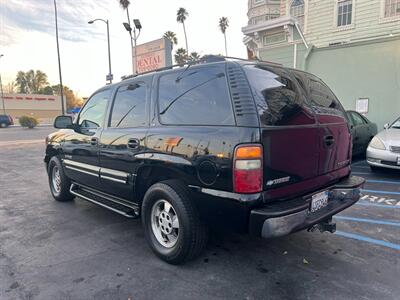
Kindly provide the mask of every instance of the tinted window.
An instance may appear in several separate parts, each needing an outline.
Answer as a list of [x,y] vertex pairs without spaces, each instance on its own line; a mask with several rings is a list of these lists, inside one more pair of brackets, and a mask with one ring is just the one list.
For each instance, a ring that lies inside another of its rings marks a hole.
[[133,84],[126,85],[119,88],[115,98],[111,115],[110,127],[115,127],[124,128],[131,127],[136,127],[145,126],[147,122],[146,103],[146,88],[145,84],[141,83],[131,83]]
[[356,126],[366,124],[366,122],[361,115],[360,115],[357,113],[353,112],[351,113],[353,118],[354,124]]
[[342,110],[341,106],[335,95],[333,93],[319,78],[313,75],[306,73],[294,71],[295,76],[299,83],[306,92],[308,96],[308,100],[311,102],[314,107],[330,108]]
[[162,76],[159,82],[159,113],[161,123],[166,124],[195,125],[234,125],[234,119],[232,105],[226,79],[225,70],[223,66],[211,66],[206,67],[195,67]]
[[304,105],[303,96],[295,82],[295,79],[283,69],[260,65],[247,65],[244,68],[250,84],[262,125],[284,125],[307,124],[314,123],[314,119],[311,113],[308,112]]
[[82,128],[86,128],[95,129],[103,126],[107,105],[109,98],[110,93],[108,89],[97,93],[91,97],[85,105],[81,112],[79,116],[79,124]]

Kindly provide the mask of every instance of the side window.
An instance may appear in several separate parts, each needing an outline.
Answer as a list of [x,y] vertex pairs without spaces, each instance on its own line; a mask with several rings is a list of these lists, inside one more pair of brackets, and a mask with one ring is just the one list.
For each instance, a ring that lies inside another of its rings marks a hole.
[[112,110],[111,114],[110,127],[126,128],[133,127],[141,127],[147,125],[146,94],[146,85],[143,83],[132,83],[125,86],[121,86],[118,90],[114,101]]
[[351,113],[354,121],[354,125],[357,126],[366,124],[366,122],[361,115],[360,115],[357,113],[353,112]]
[[244,69],[250,84],[262,125],[269,126],[288,125],[311,124],[315,122],[314,117],[309,113],[304,105],[303,96],[300,90],[296,84],[294,78],[283,69],[260,65],[246,65]]
[[159,92],[158,101],[160,122],[164,124],[175,125],[234,125],[233,109],[227,83],[224,66],[209,66],[205,67],[195,67],[180,70],[171,74],[167,74],[160,77],[159,84]]
[[104,126],[104,118],[106,113],[107,105],[109,100],[110,92],[109,90],[105,90],[97,93],[92,96],[85,105],[80,114],[79,113],[78,124],[84,129],[96,129]]

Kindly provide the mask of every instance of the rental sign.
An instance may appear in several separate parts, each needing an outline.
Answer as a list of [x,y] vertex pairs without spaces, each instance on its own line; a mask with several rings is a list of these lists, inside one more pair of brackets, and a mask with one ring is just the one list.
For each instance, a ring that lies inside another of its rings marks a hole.
[[146,72],[173,65],[172,64],[172,57],[171,53],[172,49],[172,45],[170,41],[164,37],[160,39],[156,40],[137,46],[136,49],[137,61],[136,59],[137,68],[137,72],[140,73]]

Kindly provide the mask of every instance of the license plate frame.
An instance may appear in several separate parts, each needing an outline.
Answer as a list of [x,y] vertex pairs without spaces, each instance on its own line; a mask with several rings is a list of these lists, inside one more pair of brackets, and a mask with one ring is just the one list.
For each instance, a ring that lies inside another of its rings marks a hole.
[[314,213],[320,210],[328,205],[329,195],[328,191],[326,190],[313,195],[312,196],[310,204],[309,212],[312,213]]

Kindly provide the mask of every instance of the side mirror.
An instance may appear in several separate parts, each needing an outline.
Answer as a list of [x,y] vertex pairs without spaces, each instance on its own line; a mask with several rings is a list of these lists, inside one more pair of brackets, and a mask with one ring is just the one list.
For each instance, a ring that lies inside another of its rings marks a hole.
[[62,115],[56,117],[54,123],[54,127],[58,129],[72,129],[73,125],[72,117],[70,116],[66,116]]
[[384,129],[388,129],[390,125],[387,123],[384,125]]

